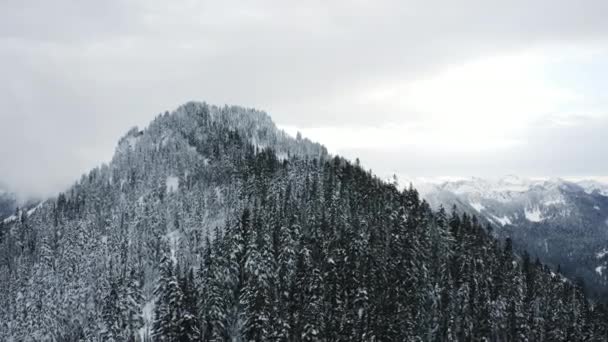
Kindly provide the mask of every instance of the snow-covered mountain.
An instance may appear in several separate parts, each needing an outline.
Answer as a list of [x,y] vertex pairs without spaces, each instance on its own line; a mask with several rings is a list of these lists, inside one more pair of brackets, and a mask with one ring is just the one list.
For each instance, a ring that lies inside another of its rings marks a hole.
[[456,205],[459,209],[475,215],[493,226],[493,233],[500,237],[512,237],[515,247],[528,252],[555,266],[559,264],[566,274],[574,279],[580,277],[586,281],[593,291],[605,291],[607,280],[608,254],[603,251],[608,250],[608,185],[594,180],[570,181],[557,178],[553,179],[528,179],[510,175],[499,179],[489,179],[475,178],[420,186],[422,196],[435,208],[442,206],[449,208]]
[[[322,145],[279,131],[266,113],[240,107],[220,107],[191,102],[158,117],[144,129],[133,128],[121,139],[110,163],[91,170],[70,188],[32,208],[19,209],[8,221],[0,221],[0,341],[382,341],[515,340],[579,341],[569,336],[601,337],[608,329],[603,308],[590,303],[579,287],[538,262],[514,255],[511,243],[495,240],[471,216],[432,211],[414,189],[401,190],[344,158],[329,155]],[[491,204],[479,201],[478,210],[483,213]],[[608,251],[602,249],[592,256],[603,258]]]

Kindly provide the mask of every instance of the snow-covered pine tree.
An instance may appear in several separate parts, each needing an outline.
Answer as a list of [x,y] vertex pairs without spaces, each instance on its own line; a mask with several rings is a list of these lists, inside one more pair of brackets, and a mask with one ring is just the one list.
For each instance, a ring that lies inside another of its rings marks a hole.
[[183,304],[183,294],[181,291],[176,274],[178,272],[175,268],[173,261],[170,256],[165,254],[161,262],[161,272],[157,287],[155,291],[156,301],[154,317],[153,336],[156,340],[170,342],[177,341],[180,335],[181,317],[181,308]]

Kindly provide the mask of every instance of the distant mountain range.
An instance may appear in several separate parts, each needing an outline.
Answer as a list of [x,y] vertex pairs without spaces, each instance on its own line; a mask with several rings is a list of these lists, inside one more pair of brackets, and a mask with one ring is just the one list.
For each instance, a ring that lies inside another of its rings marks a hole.
[[463,180],[444,182],[440,184],[422,183],[415,184],[422,196],[435,208],[442,206],[450,209],[454,205],[461,210],[477,216],[494,227],[493,234],[500,238],[512,237],[515,248],[521,251],[526,250],[533,256],[537,256],[543,261],[561,269],[563,274],[575,280],[583,280],[590,292],[598,295],[607,293],[608,259],[608,185],[594,180],[568,181],[562,179],[534,180],[510,175],[499,179],[474,178]]

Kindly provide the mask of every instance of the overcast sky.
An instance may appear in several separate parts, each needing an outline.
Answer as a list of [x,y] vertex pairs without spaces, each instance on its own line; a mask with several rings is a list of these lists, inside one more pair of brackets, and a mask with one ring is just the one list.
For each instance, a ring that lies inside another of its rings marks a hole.
[[393,1],[210,1],[110,0],[100,1],[58,0],[52,1],[0,0],[0,182],[23,194],[49,194],[64,188],[89,169],[111,158],[118,138],[134,125],[145,126],[155,115],[190,100],[243,105],[266,110],[280,126],[289,131],[301,130],[304,134],[327,145],[330,150],[351,158],[360,157],[363,163],[381,175],[393,172],[410,177],[523,175],[528,176],[599,176],[608,174],[608,43],[608,1],[535,0]]

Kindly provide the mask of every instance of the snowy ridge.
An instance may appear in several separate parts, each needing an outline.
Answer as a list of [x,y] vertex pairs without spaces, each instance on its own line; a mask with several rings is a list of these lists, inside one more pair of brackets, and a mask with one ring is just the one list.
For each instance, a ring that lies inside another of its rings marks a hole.
[[595,193],[597,193],[604,196],[608,196],[608,184],[595,180],[584,180],[577,182],[577,186],[578,185],[583,188],[585,192],[590,194]]
[[[464,203],[476,213],[481,214],[490,220],[503,226],[523,219],[532,223],[538,223],[550,219],[564,218],[570,215],[573,211],[569,198],[578,193],[583,193],[593,195],[602,195],[607,186],[597,181],[585,181],[571,182],[559,178],[549,179],[529,179],[511,175],[496,179],[473,178],[454,181],[447,181],[439,184],[416,182],[416,187],[420,189],[421,195],[425,198],[435,207],[439,205],[448,206],[455,204],[460,206]],[[595,202],[591,208],[597,211],[601,211],[601,206]],[[455,198],[459,199],[461,203],[453,203]]]

